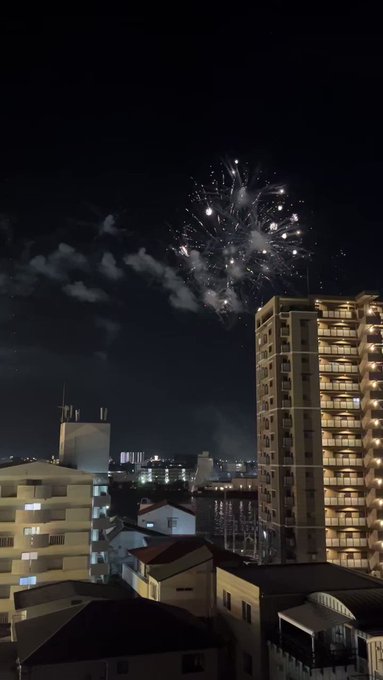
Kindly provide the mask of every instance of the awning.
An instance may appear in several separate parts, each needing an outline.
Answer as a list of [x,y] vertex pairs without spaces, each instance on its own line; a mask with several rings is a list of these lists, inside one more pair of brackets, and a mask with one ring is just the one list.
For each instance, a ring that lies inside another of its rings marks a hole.
[[321,605],[313,603],[307,602],[305,604],[282,611],[278,613],[279,618],[311,635],[319,632],[328,630],[335,626],[351,621],[351,618],[338,613]]

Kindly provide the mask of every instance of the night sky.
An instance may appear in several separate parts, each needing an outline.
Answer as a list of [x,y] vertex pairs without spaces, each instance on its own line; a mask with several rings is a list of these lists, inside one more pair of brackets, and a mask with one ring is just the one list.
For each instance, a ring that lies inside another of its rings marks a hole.
[[[312,292],[354,293],[364,288],[382,289],[382,110],[382,39],[373,26],[361,25],[359,16],[306,18],[243,11],[240,16],[209,16],[188,21],[149,17],[69,17],[1,21],[0,31],[0,295],[0,456],[56,454],[63,381],[67,384],[69,402],[81,408],[82,417],[93,419],[101,405],[108,406],[112,424],[112,453],[116,457],[121,450],[150,449],[166,455],[193,454],[208,448],[217,456],[255,456],[255,382],[253,317],[250,313],[224,325],[212,312],[176,310],[156,281],[141,277],[122,264],[124,256],[143,247],[156,258],[166,263],[170,229],[183,216],[192,176],[204,180],[211,164],[232,156],[276,174],[304,202],[305,244],[311,253],[310,284]],[[305,292],[305,280],[296,280],[291,293]]]

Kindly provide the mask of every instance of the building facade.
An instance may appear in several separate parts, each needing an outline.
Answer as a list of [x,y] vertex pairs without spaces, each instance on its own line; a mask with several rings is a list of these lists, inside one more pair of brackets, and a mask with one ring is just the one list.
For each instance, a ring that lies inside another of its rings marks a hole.
[[[300,397],[295,388],[294,367],[300,357],[303,375],[304,358],[311,374],[307,392],[312,413],[310,438],[315,445],[313,461],[318,471],[315,475],[315,513],[319,520],[320,491],[319,468],[323,465],[322,484],[324,491],[326,558],[335,564],[367,571],[381,577],[383,566],[383,340],[383,304],[374,293],[362,293],[354,298],[330,297],[299,299],[273,298],[257,315],[257,391],[260,475],[260,551],[262,560],[286,561],[287,545],[273,545],[273,516],[279,518],[287,539],[286,528],[297,521],[297,505],[305,493],[297,470],[286,464],[308,453],[305,422],[303,409],[303,426],[295,427],[301,411]],[[283,475],[291,477],[293,498],[286,501],[286,486],[280,486],[280,492],[273,496],[272,474],[285,458]],[[306,337],[297,335],[295,321],[299,317],[301,325],[302,309],[306,309],[311,321],[311,330]],[[270,370],[266,356],[276,348],[275,362],[281,367],[272,375],[266,375],[265,367]],[[271,429],[271,416],[277,417],[278,427],[273,431],[274,440],[268,435],[267,424]],[[321,432],[318,438],[318,418],[314,411],[319,413]],[[321,443],[321,455],[318,457],[318,439]]]
[[61,423],[60,430],[59,453],[59,460],[62,465],[73,467],[86,472],[101,474],[108,474],[110,451],[110,423],[102,421],[93,423],[77,421],[66,421]]
[[108,573],[107,546],[102,533],[107,526],[106,507],[109,503],[106,486],[94,482],[93,475],[44,462],[36,462],[0,468],[0,622],[9,623],[14,608],[13,595],[16,591],[36,585],[70,579],[79,580],[102,581]]
[[196,518],[194,510],[190,507],[177,504],[165,500],[157,503],[153,503],[146,498],[147,502],[142,502],[146,499],[143,499],[138,510],[137,523],[138,527],[152,529],[160,533],[167,535],[194,535],[196,531]]

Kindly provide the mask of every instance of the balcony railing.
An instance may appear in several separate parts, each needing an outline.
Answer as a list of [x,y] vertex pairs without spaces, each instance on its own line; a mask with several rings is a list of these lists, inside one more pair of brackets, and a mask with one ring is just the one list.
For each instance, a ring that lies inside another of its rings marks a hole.
[[319,345],[319,354],[325,354],[345,356],[348,355],[359,355],[356,347],[343,346],[335,345]]
[[340,310],[322,310],[319,315],[321,318],[336,319],[355,319],[355,315],[353,311],[343,310],[344,309]]
[[332,363],[319,363],[319,369],[320,373],[324,372],[339,373],[343,374],[344,373],[358,373],[358,366],[356,365],[337,363]]
[[323,438],[322,443],[323,447],[329,446],[340,447],[361,447],[362,443],[362,440],[358,438],[342,438],[338,437],[336,438]]
[[325,391],[335,391],[348,392],[359,391],[359,385],[358,383],[338,381],[334,381],[330,382],[320,382],[320,390]]
[[340,329],[318,328],[318,336],[331,337],[338,337],[343,338],[347,337],[352,338],[356,338],[357,336],[356,330],[353,330],[345,328]]
[[339,565],[348,568],[368,568],[369,564],[367,559],[346,559],[348,560],[340,559],[328,559],[327,561],[333,564]]
[[360,467],[363,465],[363,461],[359,458],[341,457],[323,457],[323,463],[324,467],[328,466],[333,467],[333,466],[338,467],[353,467],[355,466]]
[[325,525],[330,527],[335,526],[352,526],[358,527],[356,526],[361,526],[366,527],[366,522],[365,518],[361,517],[352,518],[344,517],[325,517]]
[[365,506],[365,497],[353,497],[335,496],[331,497],[329,496],[325,497],[325,505],[330,506],[345,506],[349,507],[354,506]]
[[337,538],[326,538],[326,546],[330,548],[331,547],[346,547],[344,548],[353,547],[367,547],[367,538],[344,538],[341,537]]
[[[334,668],[337,666],[344,666],[353,665],[355,661],[355,657],[352,650],[342,649],[335,651],[331,651],[328,646],[321,645],[318,641],[314,641],[314,653],[311,646],[311,637],[307,636],[307,644],[304,644],[300,636],[288,635],[283,632],[281,637],[277,633],[272,636],[272,641],[268,642],[281,657],[288,655],[294,659],[299,661],[305,666],[312,668]],[[286,677],[292,677],[287,672]]]
[[322,428],[360,428],[360,421],[356,419],[350,418],[342,418],[326,419],[324,417],[321,421]]
[[353,477],[338,476],[334,477],[324,477],[324,486],[345,486],[349,487],[356,486],[364,486],[364,479],[361,477]]
[[321,399],[321,409],[349,409],[360,410],[360,402],[352,399],[337,399],[331,400]]

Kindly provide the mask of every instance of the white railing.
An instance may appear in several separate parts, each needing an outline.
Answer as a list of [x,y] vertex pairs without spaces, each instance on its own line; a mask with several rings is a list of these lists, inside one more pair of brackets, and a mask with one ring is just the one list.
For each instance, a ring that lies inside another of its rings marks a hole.
[[353,399],[347,400],[341,400],[337,399],[333,400],[321,400],[321,409],[360,409],[359,397],[355,402]]
[[329,345],[331,346],[325,345],[320,345],[318,350],[319,354],[335,354],[343,356],[346,355],[358,355],[357,348],[353,347],[345,346]]
[[364,479],[361,477],[349,477],[337,476],[335,477],[324,477],[324,486],[346,486],[348,487],[353,486],[364,486]]
[[331,547],[367,547],[367,538],[345,538],[339,537],[341,538],[326,538],[326,546]]
[[326,468],[326,466],[348,466],[352,467],[356,466],[360,467],[363,465],[363,461],[359,458],[341,457],[323,457],[323,464]]
[[320,372],[345,373],[358,373],[358,366],[350,364],[342,364],[327,362],[329,363],[320,363],[319,368]]
[[318,334],[319,336],[342,337],[351,337],[355,338],[357,337],[356,330],[346,329],[330,329],[318,328]]
[[336,447],[343,446],[347,447],[362,446],[362,440],[358,438],[359,439],[353,438],[322,438],[322,446],[338,446]]
[[366,526],[366,522],[365,518],[361,517],[356,518],[334,517],[325,517],[325,525],[328,526],[356,526],[354,527],[361,526]]
[[354,315],[352,311],[341,310],[339,311],[333,311],[323,310],[320,315],[324,318],[346,319],[353,319]]
[[322,419],[321,422],[323,428],[355,428],[360,427],[360,421],[355,419],[333,418],[335,419]]
[[325,497],[325,505],[344,506],[365,506],[365,501],[364,497],[346,497],[342,496],[332,497]]
[[367,559],[351,559],[347,560],[335,559],[328,559],[327,561],[334,564],[349,568],[366,568],[369,566],[368,561]]
[[359,385],[358,383],[338,381],[334,381],[330,382],[320,382],[320,389],[324,391],[343,391],[341,392],[359,391]]

